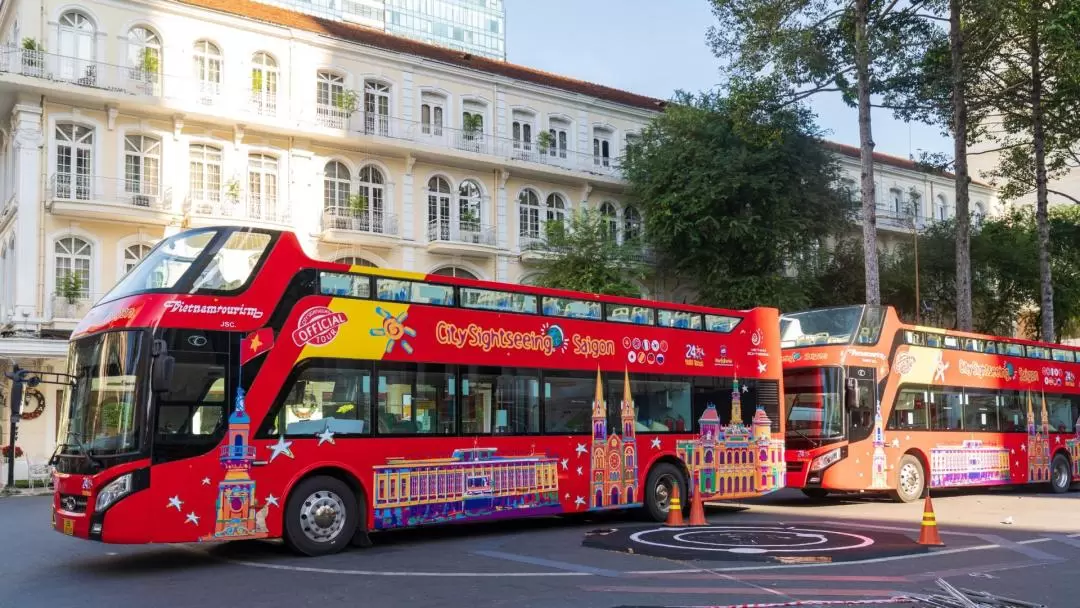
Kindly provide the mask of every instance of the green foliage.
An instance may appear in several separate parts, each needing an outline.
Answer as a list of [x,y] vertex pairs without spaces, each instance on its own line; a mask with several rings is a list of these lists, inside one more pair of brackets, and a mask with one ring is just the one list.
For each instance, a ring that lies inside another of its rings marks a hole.
[[353,114],[359,107],[359,96],[356,91],[348,90],[344,90],[339,92],[335,92],[333,96],[333,105],[340,110],[348,115]]
[[61,296],[65,298],[69,304],[74,304],[81,298],[85,296],[84,292],[85,286],[80,275],[74,272],[67,272],[62,276],[61,283]]
[[[834,189],[839,177],[833,156],[819,144],[810,114],[797,108],[766,110],[740,96],[725,98],[712,94],[691,95],[680,92],[677,99],[641,133],[641,139],[629,148],[621,164],[632,194],[642,207],[646,240],[654,247],[664,273],[692,283],[703,304],[733,307],[768,305],[799,309],[812,301],[813,275],[820,263],[817,253],[829,236],[847,229],[851,200]],[[791,269],[805,270],[791,277]]]
[[641,295],[639,286],[635,282],[645,278],[646,268],[641,262],[643,250],[640,242],[635,240],[621,245],[612,238],[606,218],[594,209],[583,209],[571,214],[568,226],[561,222],[549,221],[546,225],[546,256],[538,262],[539,274],[536,284],[541,286],[610,295],[637,297]]
[[152,75],[157,73],[160,66],[160,62],[158,54],[156,50],[151,48],[144,48],[139,58],[139,69]]
[[29,37],[24,37],[22,40],[22,47],[24,50],[37,51],[44,51],[44,47],[36,39]]

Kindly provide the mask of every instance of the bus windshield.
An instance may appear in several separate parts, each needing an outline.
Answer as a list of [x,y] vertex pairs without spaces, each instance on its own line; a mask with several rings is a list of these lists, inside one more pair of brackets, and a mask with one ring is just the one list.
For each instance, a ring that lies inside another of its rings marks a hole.
[[840,368],[808,368],[784,371],[786,434],[788,441],[802,439],[814,444],[842,439],[844,435],[843,416],[842,376]]
[[69,373],[75,378],[62,420],[68,425],[61,437],[67,437],[65,450],[74,447],[87,450],[94,455],[116,455],[138,451],[137,402],[137,372],[143,353],[143,331],[115,331],[78,339],[71,344],[69,354]]
[[864,307],[860,306],[843,307],[814,310],[781,315],[781,348],[787,348],[834,344],[850,344],[856,335]]

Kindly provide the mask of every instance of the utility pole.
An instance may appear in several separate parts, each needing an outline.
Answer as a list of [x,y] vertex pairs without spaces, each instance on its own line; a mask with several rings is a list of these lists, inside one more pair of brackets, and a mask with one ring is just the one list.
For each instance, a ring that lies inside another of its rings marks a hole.
[[31,371],[22,369],[14,363],[12,371],[4,373],[6,377],[12,380],[10,399],[11,407],[9,442],[9,456],[7,460],[7,487],[10,489],[14,487],[14,467],[16,456],[16,442],[18,434],[18,423],[21,417],[24,384],[29,384],[32,388],[40,382],[39,378],[30,375]]

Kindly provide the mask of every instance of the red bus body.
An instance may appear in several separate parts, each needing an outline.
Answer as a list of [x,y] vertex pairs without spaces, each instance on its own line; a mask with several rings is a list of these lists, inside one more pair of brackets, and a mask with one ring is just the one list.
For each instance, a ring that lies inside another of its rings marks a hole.
[[781,318],[785,395],[787,485],[820,497],[827,492],[887,491],[905,502],[919,498],[925,485],[936,488],[1053,482],[1055,491],[1063,491],[1080,478],[1080,437],[1077,419],[1080,414],[1080,350],[1066,346],[901,324],[893,308],[853,306],[785,314]]
[[[361,530],[642,506],[651,490],[643,487],[657,462],[674,464],[708,498],[740,498],[760,495],[783,487],[783,423],[778,399],[782,392],[777,310],[729,311],[327,263],[307,258],[292,233],[229,228],[182,232],[157,247],[148,260],[197,240],[190,256],[143,262],[91,311],[72,335],[71,373],[77,378],[61,429],[53,519],[57,532],[112,543],[182,542],[281,537],[294,488],[314,476],[342,479],[356,495]],[[141,276],[154,285],[174,284],[124,295]],[[580,316],[603,307],[604,319],[570,318],[564,309]],[[711,326],[714,330],[659,326],[661,317],[669,324]],[[636,315],[649,324],[618,322]],[[201,295],[198,285],[217,286]]]

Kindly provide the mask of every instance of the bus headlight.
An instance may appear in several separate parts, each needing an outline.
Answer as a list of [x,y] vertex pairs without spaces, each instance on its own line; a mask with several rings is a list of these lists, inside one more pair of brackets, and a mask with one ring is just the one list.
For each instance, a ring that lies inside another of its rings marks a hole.
[[128,473],[117,478],[103,486],[97,497],[96,501],[95,512],[100,512],[107,508],[131,492],[132,486],[132,474]]
[[815,458],[812,462],[810,468],[811,471],[822,471],[840,460],[842,456],[842,452],[841,447],[833,450]]

